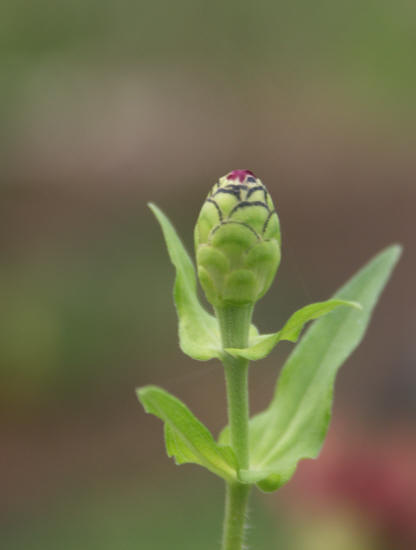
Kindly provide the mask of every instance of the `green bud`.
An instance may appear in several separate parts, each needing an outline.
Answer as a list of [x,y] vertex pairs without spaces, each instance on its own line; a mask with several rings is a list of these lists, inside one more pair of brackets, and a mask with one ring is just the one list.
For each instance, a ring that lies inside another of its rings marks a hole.
[[214,185],[202,207],[195,228],[195,246],[198,275],[208,301],[214,306],[253,304],[263,296],[269,288],[275,276],[281,258],[281,242],[279,220],[270,196],[262,182],[247,170],[234,170],[222,178]]

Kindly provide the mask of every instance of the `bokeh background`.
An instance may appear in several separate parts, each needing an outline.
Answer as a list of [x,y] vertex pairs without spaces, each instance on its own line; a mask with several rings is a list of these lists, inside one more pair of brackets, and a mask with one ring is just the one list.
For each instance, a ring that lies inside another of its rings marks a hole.
[[[283,548],[298,550],[409,550],[415,547],[416,483],[415,255],[416,5],[408,0],[291,1],[195,0],[136,2],[129,0],[2,0],[0,7],[0,253],[0,432],[0,546],[6,550],[212,549],[219,547],[223,499],[223,483],[195,466],[176,467],[164,454],[161,422],[145,414],[135,399],[134,388],[152,381],[180,396],[216,435],[226,421],[222,368],[215,362],[195,363],[178,350],[172,292],[173,277],[159,229],[145,203],[152,199],[170,215],[188,248],[192,249],[192,230],[203,198],[216,179],[233,168],[250,168],[265,182],[277,203],[283,231],[283,260],[275,285],[256,309],[255,321],[263,331],[276,330],[296,307],[326,298],[372,255],[391,242],[402,242],[405,252],[377,310],[365,342],[342,369],[337,381],[333,423],[320,460],[303,462],[293,480],[277,494],[253,496],[249,540],[256,550]],[[285,344],[251,373],[252,411],[259,411],[268,404],[278,372],[292,346]]]

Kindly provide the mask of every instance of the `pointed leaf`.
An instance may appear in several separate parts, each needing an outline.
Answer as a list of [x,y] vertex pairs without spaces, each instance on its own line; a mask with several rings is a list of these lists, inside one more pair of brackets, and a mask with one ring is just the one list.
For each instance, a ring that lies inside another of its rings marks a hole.
[[305,324],[310,321],[323,316],[341,306],[347,306],[361,309],[361,305],[356,302],[337,299],[333,299],[323,302],[319,302],[305,306],[292,315],[281,330],[274,334],[262,335],[256,335],[250,338],[250,347],[241,349],[231,348],[227,348],[226,351],[235,357],[241,357],[250,360],[259,360],[269,355],[278,342],[285,340],[292,342],[296,342]]
[[[343,287],[336,293],[334,299],[359,301],[363,309],[341,308],[320,319],[313,324],[288,358],[280,376],[272,402],[267,409],[250,420],[250,471],[239,472],[241,479],[247,482],[256,482],[260,488],[267,491],[274,490],[290,479],[296,468],[298,461],[304,458],[315,458],[321,449],[329,424],[335,375],[341,365],[359,344],[363,337],[374,307],[399,258],[401,250],[400,246],[391,246],[377,255]],[[227,428],[220,436],[220,442],[226,442],[228,438]]]
[[195,359],[203,361],[220,357],[222,348],[217,320],[202,307],[197,296],[197,285],[195,271],[192,261],[185,249],[172,224],[159,208],[153,204],[148,204],[161,226],[170,258],[176,269],[176,278],[174,288],[174,298],[179,321],[179,331],[180,347],[184,353]]
[[165,442],[168,456],[175,457],[176,464],[193,463],[201,465],[217,475],[229,481],[236,479],[236,461],[231,448],[217,444],[209,430],[203,425],[181,401],[164,390],[156,386],[146,386],[136,390],[138,398],[147,412],[153,414],[162,420],[165,425]]

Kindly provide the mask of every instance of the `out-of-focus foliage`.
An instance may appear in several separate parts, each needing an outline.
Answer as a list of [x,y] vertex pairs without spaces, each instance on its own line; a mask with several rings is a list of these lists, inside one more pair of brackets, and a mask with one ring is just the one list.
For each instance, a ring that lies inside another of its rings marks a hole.
[[[199,484],[199,490],[195,492],[189,489],[194,486],[189,477],[185,485],[155,480],[152,490],[143,479],[133,478],[128,487],[111,485],[105,490],[101,488],[73,491],[64,501],[57,502],[44,519],[38,518],[26,522],[25,529],[17,530],[13,523],[2,528],[2,544],[9,550],[57,550],[77,550],[81,547],[86,547],[90,550],[112,550],[116,547],[121,547],[125,550],[148,548],[154,550],[165,550],[167,546],[173,550],[193,550],[197,539],[199,550],[210,550],[218,545],[218,532],[216,528],[221,521],[222,513],[222,485],[219,481],[214,484],[206,479]],[[269,550],[271,541],[277,546],[283,545],[292,550],[288,537],[290,525],[281,512],[282,526],[278,533],[274,532],[273,525],[274,518],[257,499],[251,505],[251,516],[253,523],[252,534],[259,550]],[[160,498],[161,487],[166,493],[164,499]],[[200,498],[202,490],[205,498]]]
[[101,67],[133,66],[141,62],[149,67],[168,66],[219,76],[223,74],[234,78],[230,85],[250,89],[256,78],[272,80],[290,89],[328,77],[328,84],[343,88],[345,93],[364,95],[373,102],[388,101],[391,107],[409,110],[416,90],[414,63],[415,8],[414,3],[402,0],[392,3],[387,0],[340,2],[298,0],[293,2],[248,1],[210,2],[185,0],[148,2],[79,0],[65,1],[42,0],[36,3],[25,0],[3,0],[0,9],[0,58],[2,62],[1,104],[3,108],[19,99],[25,82],[32,84],[35,71],[45,69],[45,64],[58,62],[60,74],[75,64],[91,67],[94,72]]

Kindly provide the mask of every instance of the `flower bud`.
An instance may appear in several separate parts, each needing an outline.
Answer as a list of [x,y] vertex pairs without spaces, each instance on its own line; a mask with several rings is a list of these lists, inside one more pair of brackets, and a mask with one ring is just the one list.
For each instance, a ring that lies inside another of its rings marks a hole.
[[270,196],[262,182],[250,170],[234,170],[221,178],[213,187],[203,205],[195,227],[195,246],[198,275],[208,301],[215,307],[235,305],[253,304],[263,296],[269,288],[273,280],[279,264],[281,255],[280,248],[281,243],[279,220]]

